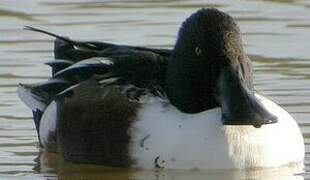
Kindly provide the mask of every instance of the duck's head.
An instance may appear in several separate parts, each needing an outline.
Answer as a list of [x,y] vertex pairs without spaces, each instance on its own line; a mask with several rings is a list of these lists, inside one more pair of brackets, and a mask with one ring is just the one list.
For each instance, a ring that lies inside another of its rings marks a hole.
[[221,107],[223,124],[234,125],[252,125],[259,127],[264,124],[274,123],[278,120],[266,110],[262,104],[255,98],[252,81],[251,64],[243,49],[240,30],[233,18],[225,13],[215,9],[201,9],[189,17],[181,26],[176,44],[174,48],[172,58],[167,71],[167,88],[168,96],[172,104],[185,113],[198,113],[216,107]]

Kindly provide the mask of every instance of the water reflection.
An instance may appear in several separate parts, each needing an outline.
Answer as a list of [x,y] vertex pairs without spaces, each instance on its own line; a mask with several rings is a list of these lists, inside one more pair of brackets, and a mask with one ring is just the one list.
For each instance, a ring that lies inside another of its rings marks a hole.
[[145,180],[149,179],[156,180],[173,180],[171,179],[184,180],[192,179],[199,180],[211,179],[222,180],[237,180],[244,179],[267,180],[303,180],[304,178],[299,174],[303,173],[303,163],[297,164],[292,164],[292,165],[279,168],[244,170],[213,170],[208,171],[190,170],[186,171],[166,170],[142,171],[133,170],[100,166],[75,164],[64,162],[58,155],[51,153],[42,153],[38,158],[38,163],[35,169],[37,172],[46,176],[52,176],[57,173],[57,177],[61,179],[106,179],[104,178],[113,179],[120,179],[124,180],[128,179]]

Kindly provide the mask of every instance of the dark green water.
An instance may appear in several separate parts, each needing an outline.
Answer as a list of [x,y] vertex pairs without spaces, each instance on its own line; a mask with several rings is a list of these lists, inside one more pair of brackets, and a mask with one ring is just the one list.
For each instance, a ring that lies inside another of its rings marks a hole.
[[[83,0],[54,1],[42,0],[0,0],[0,179],[31,179],[35,178],[42,179],[142,179],[224,179],[253,179],[268,180],[305,179],[310,178],[309,152],[310,132],[310,2],[306,0],[267,0],[263,1],[255,0],[185,0],[127,1],[117,0],[113,1]],[[175,42],[176,34],[181,22],[193,12],[202,7],[216,7],[227,12],[237,19],[244,36],[243,40],[247,51],[253,61],[255,72],[255,81],[256,87],[259,91],[279,104],[292,114],[298,122],[304,135],[306,145],[305,172],[300,174],[297,167],[287,167],[272,169],[260,169],[244,171],[211,171],[207,172],[187,171],[171,171],[167,172],[149,171],[134,171],[93,166],[66,164],[51,154],[39,157],[36,134],[30,112],[19,100],[16,94],[16,88],[18,83],[36,82],[48,78],[49,70],[43,63],[52,58],[52,39],[46,36],[22,30],[23,25],[30,25],[42,28],[81,40],[98,40],[135,45],[144,45],[152,47],[171,48]],[[40,164],[34,159],[41,159]]]

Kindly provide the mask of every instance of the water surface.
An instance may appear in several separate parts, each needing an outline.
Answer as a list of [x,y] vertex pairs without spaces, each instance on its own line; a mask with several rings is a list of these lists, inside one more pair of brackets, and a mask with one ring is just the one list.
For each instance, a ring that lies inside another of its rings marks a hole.
[[[27,179],[54,179],[61,178],[74,179],[78,178],[107,179],[259,179],[263,180],[276,179],[305,179],[310,178],[309,172],[310,134],[310,2],[305,0],[198,0],[158,0],[154,1],[138,0],[134,1],[116,0],[112,1],[86,0],[51,1],[47,0],[0,0],[0,178]],[[256,89],[279,104],[292,114],[298,122],[304,135],[306,148],[305,172],[301,174],[296,166],[272,169],[244,171],[210,171],[206,172],[190,171],[135,171],[97,166],[77,165],[64,162],[53,154],[44,155],[40,156],[36,134],[31,118],[31,113],[19,100],[16,94],[16,87],[19,82],[25,83],[42,81],[48,78],[50,69],[42,64],[52,58],[53,39],[44,35],[22,30],[23,25],[30,25],[65,35],[75,39],[84,40],[95,40],[162,48],[172,48],[176,38],[176,34],[181,22],[193,12],[202,7],[216,7],[229,13],[237,20],[243,33],[243,39],[246,50],[252,59],[255,71],[255,81]]]

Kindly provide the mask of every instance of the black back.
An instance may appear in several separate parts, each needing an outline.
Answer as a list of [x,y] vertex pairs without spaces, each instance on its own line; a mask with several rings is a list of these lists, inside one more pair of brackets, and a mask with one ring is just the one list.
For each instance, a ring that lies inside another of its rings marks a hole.
[[[106,43],[94,42],[84,42],[79,44],[84,48],[77,48],[71,43],[60,39],[56,39],[55,44],[55,49],[54,51],[55,59],[62,59],[69,60],[75,63],[83,60],[95,57],[102,57],[107,58],[113,62],[113,65],[110,73],[112,73],[114,77],[118,77],[119,79],[118,83],[123,84],[121,85],[132,84],[140,88],[145,88],[149,89],[153,92],[157,91],[161,91],[161,93],[164,93],[163,89],[166,87],[165,74],[169,62],[171,57],[171,50],[159,49],[155,49],[140,47],[128,46],[124,46]],[[96,46],[96,50],[86,47],[88,48],[83,47],[86,44],[90,44]],[[61,68],[57,69],[52,69],[55,73],[61,70]],[[97,74],[94,72],[90,77]]]

